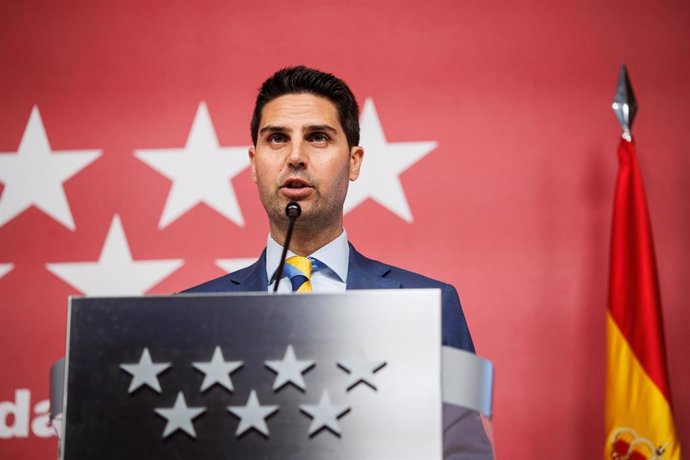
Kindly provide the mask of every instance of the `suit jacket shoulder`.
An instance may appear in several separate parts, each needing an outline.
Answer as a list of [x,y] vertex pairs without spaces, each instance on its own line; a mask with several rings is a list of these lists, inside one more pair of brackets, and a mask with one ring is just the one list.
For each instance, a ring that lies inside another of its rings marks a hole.
[[348,283],[348,289],[371,289],[372,284],[376,284],[382,287],[411,288],[436,288],[453,287],[448,284],[411,271],[377,261],[366,257],[357,251],[351,243],[350,246],[350,256],[347,285]]

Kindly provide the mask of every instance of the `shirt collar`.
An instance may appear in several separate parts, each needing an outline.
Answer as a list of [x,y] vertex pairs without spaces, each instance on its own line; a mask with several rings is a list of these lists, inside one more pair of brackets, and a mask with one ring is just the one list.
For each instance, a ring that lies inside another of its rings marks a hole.
[[[347,283],[347,278],[349,259],[349,248],[346,231],[344,231],[334,240],[319,249],[308,256],[317,259],[329,268],[343,283]],[[269,233],[267,238],[266,253],[266,267],[267,277],[270,281],[278,267],[282,253],[283,247],[274,240]],[[295,255],[292,251],[288,250],[287,258]]]

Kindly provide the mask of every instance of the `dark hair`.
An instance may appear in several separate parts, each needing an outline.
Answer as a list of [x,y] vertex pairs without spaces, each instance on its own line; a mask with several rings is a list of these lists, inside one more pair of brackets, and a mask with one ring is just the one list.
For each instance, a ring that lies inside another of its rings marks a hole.
[[257,144],[259,125],[263,108],[267,103],[283,95],[306,93],[323,97],[329,100],[336,106],[340,123],[344,130],[349,146],[353,147],[359,144],[359,137],[358,104],[351,90],[343,81],[331,74],[302,66],[282,68],[274,74],[263,83],[257,96],[250,127],[253,144]]

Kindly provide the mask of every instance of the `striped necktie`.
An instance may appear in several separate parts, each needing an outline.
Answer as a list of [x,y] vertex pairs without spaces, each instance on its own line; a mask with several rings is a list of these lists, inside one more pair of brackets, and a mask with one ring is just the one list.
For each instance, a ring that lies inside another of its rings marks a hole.
[[312,272],[312,263],[309,258],[298,256],[293,256],[285,260],[285,265],[284,270],[286,274],[290,279],[293,292],[308,293],[312,292],[312,288],[310,280]]

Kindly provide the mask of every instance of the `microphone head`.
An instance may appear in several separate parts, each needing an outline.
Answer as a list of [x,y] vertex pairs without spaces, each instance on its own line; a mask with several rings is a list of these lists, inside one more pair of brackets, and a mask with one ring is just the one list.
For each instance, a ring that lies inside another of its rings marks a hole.
[[296,219],[300,216],[301,212],[301,208],[297,202],[289,202],[285,208],[285,212],[288,218],[292,219]]

